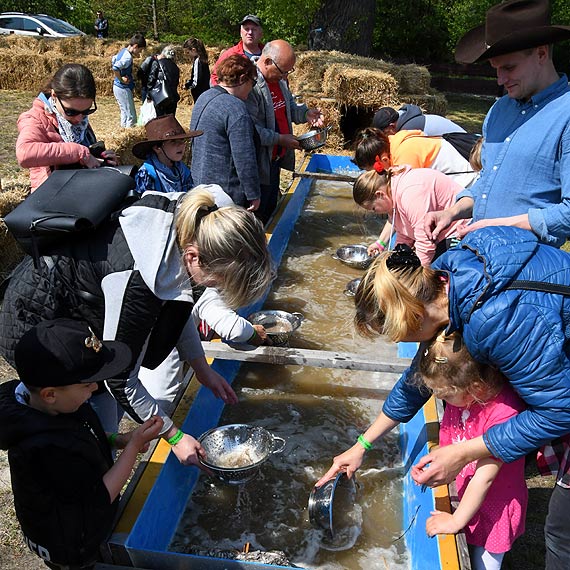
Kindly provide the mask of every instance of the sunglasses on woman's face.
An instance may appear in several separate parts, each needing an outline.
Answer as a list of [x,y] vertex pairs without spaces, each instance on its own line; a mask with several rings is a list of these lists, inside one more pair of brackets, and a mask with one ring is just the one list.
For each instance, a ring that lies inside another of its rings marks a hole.
[[71,108],[65,106],[59,97],[56,96],[57,100],[58,101],[66,116],[71,117],[82,115],[86,116],[93,114],[97,110],[97,106],[95,101],[93,101],[94,107],[83,110],[78,110]]

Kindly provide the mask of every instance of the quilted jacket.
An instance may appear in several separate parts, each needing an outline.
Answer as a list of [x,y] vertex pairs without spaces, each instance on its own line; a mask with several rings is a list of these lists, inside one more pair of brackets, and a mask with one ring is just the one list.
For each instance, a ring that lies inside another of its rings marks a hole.
[[[537,237],[529,231],[508,227],[489,227],[469,233],[458,248],[450,250],[431,265],[449,275],[449,331],[459,331],[463,336],[468,350],[476,360],[493,365],[502,371],[529,408],[507,422],[490,428],[483,437],[486,445],[493,455],[506,462],[515,460],[553,439],[570,432],[570,297],[559,294],[506,288],[516,279],[570,285],[570,254],[539,243]],[[426,397],[407,381],[414,369],[413,365],[403,374],[386,401],[383,410],[390,418],[402,422],[409,421],[426,401]]]
[[40,321],[60,317],[86,319],[97,335],[106,340],[120,340],[128,345],[133,355],[131,366],[122,377],[107,381],[108,387],[125,410],[133,419],[143,421],[158,413],[164,421],[163,432],[172,427],[172,421],[146,391],[138,378],[139,358],[145,352],[144,364],[151,368],[159,364],[176,345],[183,360],[201,357],[203,353],[196,328],[190,316],[193,304],[193,293],[176,240],[174,213],[179,199],[184,193],[149,193],[123,211],[118,220],[110,221],[88,237],[67,243],[41,259],[36,269],[30,257],[25,258],[11,276],[0,314],[0,353],[13,365],[14,347],[25,332]]

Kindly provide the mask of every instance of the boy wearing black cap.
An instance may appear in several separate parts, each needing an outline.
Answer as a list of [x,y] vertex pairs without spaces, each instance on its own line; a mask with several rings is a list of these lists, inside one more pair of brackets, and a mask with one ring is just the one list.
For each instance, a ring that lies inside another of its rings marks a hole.
[[[0,384],[0,448],[8,451],[15,508],[27,545],[51,568],[91,568],[97,559],[99,547],[111,530],[119,499],[119,494],[130,474],[138,453],[145,450],[151,440],[157,437],[162,426],[160,418],[152,418],[130,433],[107,437],[95,413],[86,402],[97,388],[96,383],[123,371],[130,364],[131,354],[127,346],[119,342],[100,342],[85,323],[68,319],[41,322],[24,335],[15,350],[16,369],[21,379]],[[110,444],[124,448],[117,462],[113,464]]]

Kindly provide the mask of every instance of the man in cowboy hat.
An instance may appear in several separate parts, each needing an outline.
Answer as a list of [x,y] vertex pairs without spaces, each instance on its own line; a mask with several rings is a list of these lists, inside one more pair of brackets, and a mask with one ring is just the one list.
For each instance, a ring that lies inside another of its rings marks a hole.
[[[567,77],[558,75],[553,65],[551,47],[553,43],[570,37],[570,26],[551,25],[548,0],[510,0],[488,9],[485,24],[468,32],[456,45],[456,60],[467,63],[488,60],[497,71],[498,82],[508,93],[497,101],[488,113],[483,126],[484,143],[482,153],[483,170],[480,179],[469,189],[459,194],[455,205],[442,213],[431,213],[426,216],[426,231],[434,237],[454,219],[473,216],[474,223],[468,226],[468,232],[489,225],[512,225],[533,231],[542,241],[559,246],[570,236],[570,93]],[[551,497],[545,528],[546,570],[562,570],[570,567],[570,525],[567,518],[570,507],[570,448],[566,440],[554,449],[550,445],[542,455],[542,465],[557,474],[557,483]]]
[[483,168],[480,179],[470,188],[459,194],[456,204],[444,212],[430,213],[426,218],[426,231],[435,239],[441,230],[455,219],[473,217],[473,223],[465,229],[465,233],[489,225],[512,225],[533,231],[544,242],[557,246],[562,245],[570,234],[570,161],[567,157],[570,153],[570,91],[567,77],[557,73],[552,60],[552,43],[570,37],[570,26],[550,25],[549,0],[510,0],[488,9],[486,23],[470,31],[458,42],[455,55],[458,61],[468,63],[488,60],[497,71],[498,84],[506,89],[507,94],[497,101],[488,113],[483,126],[484,143],[482,153]]

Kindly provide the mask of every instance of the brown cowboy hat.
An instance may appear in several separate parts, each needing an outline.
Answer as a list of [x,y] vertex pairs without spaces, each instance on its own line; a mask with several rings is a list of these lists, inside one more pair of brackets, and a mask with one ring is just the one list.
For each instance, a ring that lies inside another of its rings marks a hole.
[[456,46],[455,55],[456,61],[462,63],[472,63],[505,54],[552,43],[570,38],[570,26],[550,25],[550,12],[548,0],[510,0],[491,7],[487,12],[485,24],[469,31],[460,39]]
[[150,120],[145,126],[147,140],[141,141],[135,144],[132,149],[133,156],[144,160],[154,145],[158,145],[162,142],[170,140],[189,139],[202,135],[204,131],[192,131],[186,132],[177,120],[174,115],[170,114]]

